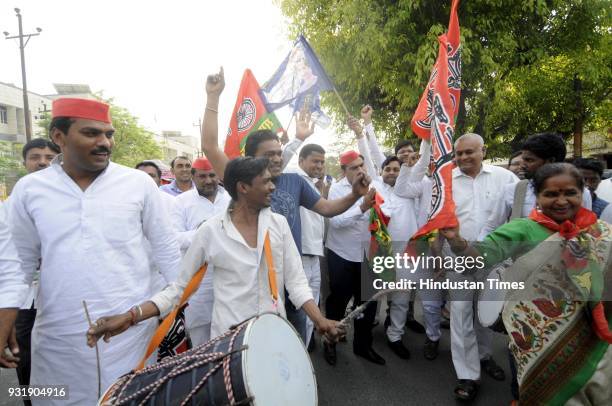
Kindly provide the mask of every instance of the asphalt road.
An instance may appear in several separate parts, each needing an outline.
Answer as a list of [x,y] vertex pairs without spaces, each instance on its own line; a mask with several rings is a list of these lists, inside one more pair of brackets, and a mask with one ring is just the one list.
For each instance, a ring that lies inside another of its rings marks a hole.
[[[334,367],[328,365],[323,358],[322,347],[319,342],[311,357],[316,373],[319,390],[319,406],[344,405],[356,406],[383,405],[429,405],[427,406],[465,404],[454,400],[453,391],[456,380],[451,358],[449,336],[448,330],[444,330],[439,349],[441,355],[434,361],[428,361],[423,357],[422,349],[425,336],[408,331],[404,336],[404,343],[412,354],[410,361],[400,359],[387,347],[382,326],[377,326],[374,331],[375,342],[373,347],[387,360],[387,365],[379,366],[357,357],[352,352],[351,342],[337,344],[338,362]],[[509,379],[501,383],[485,375],[477,398],[471,405],[510,405]],[[14,370],[0,369],[0,406],[18,406],[20,402],[14,399],[8,399],[8,386],[18,385]],[[508,374],[507,356],[505,348],[506,337],[495,333],[494,350],[494,357]],[[419,314],[417,305],[417,319]]]

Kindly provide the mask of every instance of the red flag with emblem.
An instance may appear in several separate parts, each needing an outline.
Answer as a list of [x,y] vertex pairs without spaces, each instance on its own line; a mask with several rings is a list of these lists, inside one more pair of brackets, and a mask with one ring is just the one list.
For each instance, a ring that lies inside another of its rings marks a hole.
[[246,69],[243,75],[234,109],[230,119],[230,123],[224,149],[227,156],[231,159],[239,156],[244,155],[244,148],[248,135],[252,132],[257,130],[268,129],[276,133],[281,132],[283,128],[274,113],[268,112],[260,96],[260,87],[258,83],[250,69]]
[[432,172],[433,179],[432,200],[427,223],[411,238],[415,239],[425,236],[442,227],[453,227],[458,225],[452,193],[452,171],[454,166],[452,159],[455,119],[458,112],[461,89],[461,53],[458,16],[457,17],[458,0],[452,1],[448,32],[438,37],[439,47],[438,57],[432,70],[429,81],[411,121],[411,126],[414,133],[421,138],[431,140],[432,150],[432,158],[436,169]]

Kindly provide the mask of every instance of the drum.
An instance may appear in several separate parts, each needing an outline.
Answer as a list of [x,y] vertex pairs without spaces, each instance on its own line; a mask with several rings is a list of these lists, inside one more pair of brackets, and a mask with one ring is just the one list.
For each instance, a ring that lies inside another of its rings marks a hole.
[[489,273],[484,283],[486,288],[479,291],[477,305],[477,313],[480,324],[484,327],[492,329],[493,331],[506,334],[502,319],[502,313],[505,302],[505,298],[507,291],[503,289],[498,289],[494,286],[491,286],[491,280],[495,280],[502,281],[504,272],[507,266],[506,262],[495,266]]
[[266,313],[243,322],[221,336],[190,350],[138,371],[126,374],[108,389],[100,400],[99,405],[179,405],[183,404],[212,405],[307,406],[317,405],[317,388],[313,367],[308,354],[298,334],[286,320],[276,314]]

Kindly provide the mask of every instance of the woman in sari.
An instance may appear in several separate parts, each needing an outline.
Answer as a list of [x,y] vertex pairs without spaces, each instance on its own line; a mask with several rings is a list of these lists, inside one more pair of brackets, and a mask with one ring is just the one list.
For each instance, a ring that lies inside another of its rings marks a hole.
[[595,214],[581,206],[583,185],[582,177],[576,168],[569,164],[555,163],[542,166],[533,178],[538,204],[528,218],[516,219],[496,229],[482,242],[470,246],[460,235],[458,228],[443,229],[440,234],[448,240],[452,250],[458,255],[484,258],[486,265],[492,265],[513,257],[514,265],[505,272],[504,281],[521,281],[525,288],[508,291],[502,317],[510,339],[509,347],[516,362],[519,385],[520,403],[527,405],[612,405],[612,353],[610,323],[612,319],[612,271],[611,266],[612,226],[598,220]]

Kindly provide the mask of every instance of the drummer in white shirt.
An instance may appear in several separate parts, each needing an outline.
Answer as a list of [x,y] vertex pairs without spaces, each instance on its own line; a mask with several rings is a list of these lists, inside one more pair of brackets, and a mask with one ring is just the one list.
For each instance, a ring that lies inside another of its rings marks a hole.
[[[87,302],[90,313],[94,319],[106,313],[125,311],[133,304],[151,295],[152,269],[145,246],[145,239],[152,244],[154,259],[167,281],[176,279],[181,253],[167,217],[156,185],[145,173],[109,161],[114,144],[114,134],[108,105],[94,100],[64,98],[53,101],[50,135],[64,153],[56,158],[50,167],[20,179],[13,190],[8,218],[16,248],[23,263],[22,268],[26,286],[30,284],[39,259],[43,258],[40,275],[37,316],[32,333],[32,364],[31,385],[69,385],[70,397],[69,401],[45,399],[45,404],[95,404],[97,400],[96,354],[83,343],[83,333],[88,326],[83,310],[83,300]],[[139,326],[113,343],[100,345],[101,370],[100,375],[102,386],[107,386],[136,366],[156,323],[150,322]]]
[[[286,219],[269,208],[272,194],[275,188],[266,159],[248,157],[235,159],[227,163],[223,182],[232,199],[228,209],[208,220],[198,230],[181,264],[181,270],[178,280],[139,306],[137,314],[129,312],[101,318],[87,333],[89,346],[93,346],[96,340],[103,336],[107,341],[113,336],[121,333],[137,323],[149,318],[168,314],[178,302],[183,291],[193,276],[204,263],[214,266],[216,271],[214,282],[215,297],[211,335],[215,337],[227,331],[232,326],[258,314],[266,312],[275,312],[286,318],[283,294],[278,294],[286,287],[290,299],[297,308],[302,308],[313,321],[318,330],[333,340],[339,336],[338,323],[323,317],[313,298],[302,267],[299,254]],[[276,272],[276,296],[269,279],[267,260],[264,251],[266,236],[269,235],[271,256]]]
[[[208,159],[200,157],[193,161],[191,172],[196,187],[175,197],[175,203],[171,216],[172,223],[177,233],[183,254],[188,250],[199,227],[212,217],[226,210],[231,200],[230,196],[219,183],[219,179]],[[214,299],[213,284],[213,267],[209,266],[206,274],[199,288],[189,300],[189,304],[185,310],[186,324],[193,346],[202,344],[210,339],[210,334],[212,314],[212,308]]]

